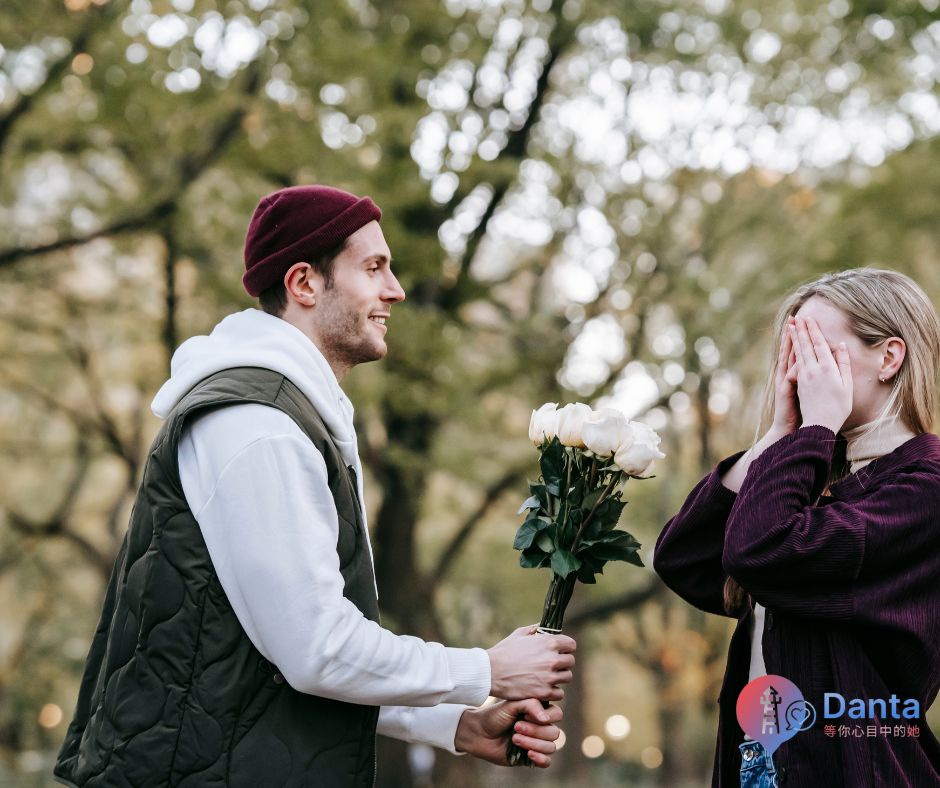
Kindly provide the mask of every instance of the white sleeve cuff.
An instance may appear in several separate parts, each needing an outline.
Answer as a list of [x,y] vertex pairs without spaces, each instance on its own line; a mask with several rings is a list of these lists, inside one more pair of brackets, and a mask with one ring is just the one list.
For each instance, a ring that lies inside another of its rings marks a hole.
[[456,730],[463,713],[471,707],[465,705],[444,703],[431,707],[393,707],[383,706],[380,712],[377,734],[409,742],[429,745],[449,752],[455,755],[465,754],[456,750],[455,745]]
[[481,648],[462,649],[446,647],[445,650],[452,680],[455,686],[445,699],[447,703],[454,703],[480,707],[489,697],[492,683],[490,659],[486,651]]

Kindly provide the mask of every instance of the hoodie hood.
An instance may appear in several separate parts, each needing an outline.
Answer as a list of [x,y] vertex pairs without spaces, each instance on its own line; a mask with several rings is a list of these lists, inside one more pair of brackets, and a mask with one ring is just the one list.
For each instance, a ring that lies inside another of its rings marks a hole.
[[201,380],[223,370],[238,367],[259,367],[282,374],[302,391],[322,418],[345,462],[354,469],[370,558],[372,551],[364,502],[363,475],[353,423],[353,406],[342,390],[330,366],[313,341],[297,328],[286,321],[257,309],[248,309],[226,317],[216,325],[210,335],[192,337],[181,344],[171,358],[171,376],[158,391],[151,404],[152,413],[164,420],[180,400]]
[[173,408],[199,381],[222,370],[237,367],[260,367],[283,374],[306,395],[323,420],[346,463],[355,467],[359,481],[362,477],[353,422],[353,406],[340,387],[334,373],[318,348],[302,331],[286,321],[256,309],[248,309],[225,317],[208,336],[195,336],[182,343],[173,355],[171,362],[171,376],[158,391],[151,404],[152,413],[164,420]]

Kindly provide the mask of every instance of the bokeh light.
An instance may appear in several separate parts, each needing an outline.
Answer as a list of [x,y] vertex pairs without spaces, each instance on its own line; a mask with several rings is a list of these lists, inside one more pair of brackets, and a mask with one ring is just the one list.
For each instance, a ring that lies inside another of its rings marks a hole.
[[663,761],[663,754],[661,750],[654,746],[647,746],[641,753],[641,761],[646,768],[651,769],[655,769],[662,765]]
[[54,728],[60,724],[63,718],[63,714],[62,710],[57,704],[51,703],[47,703],[41,709],[38,716],[38,721],[39,725],[45,728]]
[[79,53],[72,58],[71,67],[74,73],[78,75],[85,75],[91,72],[94,65],[94,59],[89,53]]
[[600,757],[605,752],[605,742],[600,736],[594,735],[588,735],[582,742],[581,748],[584,756],[590,759],[594,759]]
[[628,718],[623,715],[616,714],[609,717],[605,724],[605,729],[607,734],[611,739],[618,740],[626,738],[629,734],[631,730],[631,724]]

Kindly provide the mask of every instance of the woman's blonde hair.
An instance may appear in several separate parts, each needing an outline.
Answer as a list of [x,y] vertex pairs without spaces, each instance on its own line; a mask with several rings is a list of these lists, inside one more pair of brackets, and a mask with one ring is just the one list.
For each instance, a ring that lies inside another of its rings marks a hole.
[[[892,337],[900,337],[906,344],[905,358],[891,382],[892,389],[888,400],[871,425],[872,430],[880,421],[897,416],[916,434],[930,432],[933,427],[937,395],[937,376],[940,365],[940,320],[930,299],[910,277],[891,269],[858,268],[827,274],[816,280],[802,285],[785,300],[778,311],[773,324],[773,349],[779,348],[787,319],[794,314],[813,296],[824,298],[845,315],[851,331],[868,346],[874,347]],[[764,392],[762,412],[755,435],[755,442],[766,432],[773,420],[775,391],[774,381],[779,355],[774,351]],[[725,606],[729,613],[739,609],[745,598],[743,590],[730,576],[725,587]],[[833,476],[837,477],[846,471],[842,463],[834,462]]]
[[[880,421],[897,415],[916,434],[932,431],[937,394],[937,376],[940,365],[940,320],[928,296],[910,277],[891,269],[858,268],[829,274],[801,286],[781,304],[773,324],[773,348],[779,347],[787,318],[795,314],[813,296],[822,297],[844,314],[851,331],[868,346],[874,347],[892,337],[900,337],[906,344],[906,354],[898,372],[891,381],[891,395],[875,421]],[[764,394],[762,415],[757,430],[758,438],[768,429],[773,419],[777,354],[774,353]]]

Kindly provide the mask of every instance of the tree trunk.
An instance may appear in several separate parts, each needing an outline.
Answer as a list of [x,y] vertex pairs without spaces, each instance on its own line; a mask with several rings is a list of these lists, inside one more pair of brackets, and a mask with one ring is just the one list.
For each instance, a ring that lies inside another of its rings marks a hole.
[[[440,636],[434,617],[432,588],[417,567],[415,533],[420,511],[420,499],[427,484],[427,470],[420,465],[386,463],[377,469],[378,481],[382,489],[382,499],[374,523],[375,569],[384,624],[397,633],[416,635],[426,639],[439,640]],[[379,736],[377,751],[377,784],[399,788],[411,788],[415,785],[408,758],[407,744]],[[425,457],[437,426],[428,416],[404,417],[393,415],[386,419],[387,430],[393,441],[413,456]]]

